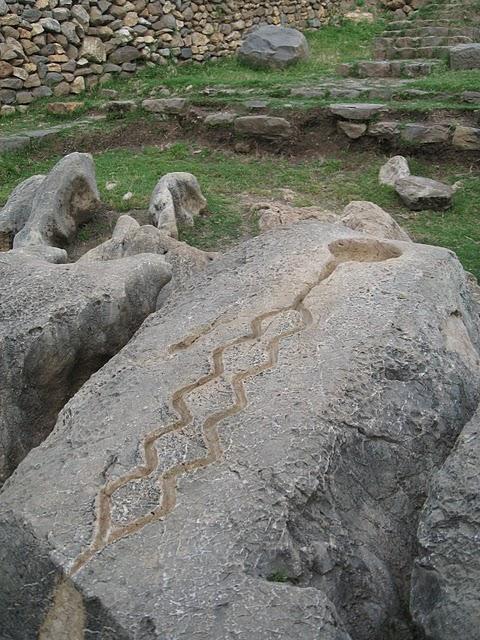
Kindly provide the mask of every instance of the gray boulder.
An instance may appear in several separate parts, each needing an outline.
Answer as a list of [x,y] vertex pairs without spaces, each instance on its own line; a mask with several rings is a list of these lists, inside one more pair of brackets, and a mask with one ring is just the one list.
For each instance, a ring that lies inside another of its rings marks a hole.
[[270,25],[265,25],[256,29],[246,36],[238,51],[239,60],[253,68],[264,68],[281,69],[308,58],[309,52],[308,44],[304,35],[296,29]]
[[[27,456],[5,487],[0,500],[0,613],[3,633],[12,640],[52,637],[55,625],[107,640],[170,638],[177,640],[272,640],[349,640],[412,639],[416,634],[409,616],[410,571],[415,553],[418,512],[431,476],[442,465],[456,438],[477,405],[480,394],[479,368],[463,353],[479,347],[478,316],[463,269],[452,252],[436,247],[375,239],[340,226],[309,220],[263,234],[231,251],[193,279],[158,312],[150,316],[126,347],[85,384],[63,409],[50,436]],[[448,340],[451,313],[461,315],[462,341]]]
[[149,213],[155,226],[174,238],[178,238],[178,231],[177,224],[193,226],[195,217],[206,207],[207,202],[202,193],[198,181],[193,174],[182,172],[174,172],[165,175],[159,180],[152,194],[149,206]]
[[415,211],[427,209],[438,210],[443,210],[451,207],[454,190],[448,185],[438,181],[427,178],[415,176],[398,179],[395,183],[395,190],[405,205],[410,209]]
[[398,225],[391,215],[374,203],[366,201],[352,201],[344,208],[343,215],[341,219],[342,224],[356,231],[360,231],[369,235],[385,239],[398,240],[406,242],[410,241],[408,234]]
[[290,137],[292,133],[292,126],[285,118],[266,115],[253,115],[251,116],[244,116],[236,118],[234,122],[234,130],[237,135],[276,140]]
[[65,246],[73,238],[79,225],[89,220],[100,204],[100,199],[96,183],[93,160],[91,155],[74,152],[61,159],[44,179],[34,198],[31,207],[31,214],[21,230],[15,237],[13,243],[14,248],[37,245]]
[[[412,576],[412,611],[415,619],[429,638],[437,640],[478,640],[480,624],[480,559],[478,538],[480,530],[480,415],[478,410],[458,439],[454,450],[434,478],[429,490],[429,496],[422,511],[418,532],[421,554],[415,564]],[[450,322],[450,340],[456,343],[458,349],[464,351],[464,357],[478,363],[478,353],[469,348],[468,340],[464,342],[465,330],[459,315],[452,315]]]
[[53,264],[34,254],[35,249],[45,249],[41,246],[11,251],[3,254],[0,263],[2,294],[0,333],[0,482],[4,481],[33,446],[37,447],[53,428],[59,410],[85,380],[126,343],[147,315],[154,310],[160,290],[170,280],[170,269],[163,257],[150,255],[103,263]]
[[45,179],[45,175],[35,175],[20,183],[11,193],[7,202],[0,212],[0,250],[5,251],[11,248],[14,236],[24,227],[32,212],[32,204],[39,190]]
[[398,155],[391,158],[380,168],[379,175],[379,183],[388,186],[395,187],[397,180],[411,176],[409,165],[405,157]]
[[450,68],[454,70],[461,70],[476,69],[480,68],[480,43],[469,43],[467,44],[458,44],[450,49]]

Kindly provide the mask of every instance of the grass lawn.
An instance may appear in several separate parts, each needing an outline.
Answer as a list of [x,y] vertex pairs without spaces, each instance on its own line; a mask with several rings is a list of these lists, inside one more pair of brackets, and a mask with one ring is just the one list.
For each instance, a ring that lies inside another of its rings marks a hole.
[[[118,149],[95,154],[97,178],[103,201],[119,212],[146,208],[156,181],[164,174],[171,171],[188,171],[196,175],[208,200],[208,214],[197,219],[195,227],[182,230],[182,238],[193,245],[206,249],[223,249],[240,237],[257,233],[255,219],[245,211],[240,195],[244,194],[275,199],[284,187],[296,192],[296,206],[317,206],[338,212],[352,199],[370,200],[385,208],[419,241],[448,247],[457,253],[466,268],[480,278],[480,175],[459,164],[437,166],[428,160],[411,162],[412,172],[452,183],[461,182],[461,187],[454,196],[454,206],[447,212],[409,212],[401,205],[392,189],[378,186],[378,170],[386,157],[371,153],[339,153],[327,159],[309,159],[295,162],[274,156],[255,157],[199,148],[180,142],[164,150],[154,146],[140,151]],[[36,160],[13,153],[5,156],[0,163],[0,201],[5,201],[13,186],[30,175],[47,171],[59,159]],[[82,238],[99,237],[99,242],[111,233],[102,227],[103,221],[94,221],[81,230]],[[116,182],[114,190],[106,190],[106,182]],[[128,201],[122,200],[126,192],[134,193]]]

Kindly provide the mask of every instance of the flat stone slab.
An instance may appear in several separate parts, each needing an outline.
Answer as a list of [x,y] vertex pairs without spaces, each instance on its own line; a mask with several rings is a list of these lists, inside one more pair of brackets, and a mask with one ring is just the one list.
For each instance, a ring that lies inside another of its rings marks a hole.
[[451,205],[454,191],[450,186],[441,182],[427,178],[416,176],[409,176],[400,179],[395,182],[395,190],[405,205],[412,210],[423,210],[427,209],[440,210],[448,209]]
[[[89,380],[64,408],[50,437],[29,454],[6,485],[0,503],[0,613],[3,632],[12,640],[55,639],[55,629],[69,629],[72,640],[89,634],[107,640],[144,638],[278,640],[381,640],[392,627],[413,638],[408,612],[410,568],[416,548],[417,510],[425,495],[429,477],[439,468],[476,405],[480,389],[478,367],[464,354],[479,344],[478,321],[462,266],[449,250],[404,242],[384,241],[333,224],[306,221],[262,235],[232,250],[150,316],[126,347]],[[460,319],[466,340],[448,339],[451,314]]]
[[347,104],[333,104],[329,106],[330,112],[335,116],[348,120],[367,121],[384,112],[388,111],[388,108],[383,104],[379,104],[359,103],[351,104],[345,103]]
[[273,139],[286,138],[290,136],[292,132],[292,127],[289,121],[284,118],[265,115],[253,115],[249,116],[244,116],[236,118],[234,122],[234,130],[236,134],[247,136],[269,139]]

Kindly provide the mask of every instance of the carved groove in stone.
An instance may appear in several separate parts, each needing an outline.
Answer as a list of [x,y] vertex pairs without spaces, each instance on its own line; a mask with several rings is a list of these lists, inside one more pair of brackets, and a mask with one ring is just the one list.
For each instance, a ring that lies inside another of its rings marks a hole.
[[[348,239],[334,242],[329,245],[331,256],[314,282],[307,285],[295,298],[291,305],[271,310],[257,316],[250,322],[251,332],[215,348],[211,354],[212,367],[210,372],[195,381],[176,390],[172,395],[171,404],[179,417],[169,425],[159,427],[148,434],[141,443],[144,464],[107,483],[101,488],[96,501],[96,525],[92,543],[75,560],[70,570],[70,577],[78,572],[99,552],[112,543],[137,532],[150,523],[163,519],[170,514],[176,505],[177,493],[177,478],[205,467],[221,459],[223,452],[217,428],[219,423],[243,410],[248,402],[243,384],[246,380],[276,367],[281,340],[300,332],[312,324],[314,318],[304,304],[305,299],[312,290],[331,276],[339,265],[345,262],[377,262],[400,257],[401,253],[398,247],[387,243],[369,239],[353,240]],[[116,527],[112,525],[112,498],[116,491],[133,481],[144,479],[151,475],[158,469],[159,461],[156,443],[162,436],[183,430],[192,422],[193,418],[185,398],[195,390],[219,378],[224,372],[223,354],[230,347],[261,338],[267,329],[262,329],[263,321],[289,311],[297,311],[302,317],[302,325],[277,334],[269,341],[266,348],[268,358],[264,363],[239,372],[232,377],[231,386],[235,400],[230,406],[208,416],[202,426],[202,433],[208,455],[172,466],[160,475],[161,499],[159,505],[148,513],[133,520],[124,525]],[[169,352],[187,348],[201,337],[212,331],[216,323],[211,323],[169,348]]]

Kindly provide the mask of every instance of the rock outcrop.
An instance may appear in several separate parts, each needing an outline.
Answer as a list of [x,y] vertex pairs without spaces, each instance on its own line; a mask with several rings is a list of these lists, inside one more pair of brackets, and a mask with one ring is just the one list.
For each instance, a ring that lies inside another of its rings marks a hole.
[[366,201],[353,201],[344,208],[343,215],[341,219],[342,224],[356,231],[360,231],[367,234],[386,239],[405,241],[410,241],[408,234],[398,225],[391,215],[374,203]]
[[35,175],[20,183],[11,193],[8,200],[0,213],[0,251],[8,251],[12,246],[14,236],[24,227],[32,212],[32,204],[45,178],[45,175]]
[[[429,490],[429,495],[421,514],[418,538],[422,551],[415,564],[412,577],[412,608],[414,617],[428,637],[437,640],[477,640],[480,627],[480,559],[478,538],[480,529],[480,413],[478,411],[463,431],[454,449],[443,466],[435,476]],[[450,323],[450,339],[465,356],[473,361],[478,360],[478,355],[465,339],[465,331],[459,316],[452,316]]]
[[[50,639],[67,624],[73,640],[88,633],[109,640],[167,637],[183,640],[257,639],[348,640],[409,640],[415,636],[408,610],[411,568],[415,554],[418,513],[432,476],[444,462],[456,438],[475,411],[480,395],[478,315],[463,268],[451,251],[412,243],[382,240],[339,226],[311,220],[266,233],[232,250],[187,284],[141,327],[129,344],[83,386],[62,410],[53,433],[26,457],[3,490],[0,509],[0,606],[3,633],[11,640]],[[451,336],[452,320],[461,334],[461,341]],[[127,264],[125,259],[102,267]]]
[[249,33],[244,40],[238,50],[238,56],[241,61],[250,67],[257,68],[283,69],[308,58],[309,54],[309,49],[307,41],[304,35],[296,29],[271,25],[264,25]]
[[193,226],[195,217],[206,207],[207,202],[202,193],[197,178],[191,174],[183,172],[174,172],[165,175],[159,180],[152,194],[149,206],[149,212],[155,226],[174,238],[178,237],[177,223]]
[[132,216],[124,215],[119,217],[111,238],[83,255],[78,262],[101,261],[118,259],[146,253],[163,255],[170,266],[172,271],[172,277],[169,283],[162,289],[157,302],[157,308],[181,285],[185,283],[193,274],[206,268],[219,254],[212,252],[206,252],[174,239],[152,225],[140,225]]
[[53,264],[45,261],[43,255],[23,250],[14,250],[1,254],[0,275],[2,285],[0,321],[0,483],[4,481],[31,448],[38,446],[53,428],[59,410],[88,377],[99,368],[127,342],[146,316],[155,309],[159,292],[170,279],[172,272],[162,256],[145,255],[108,262],[73,264]]
[[18,248],[37,245],[56,246],[65,247],[75,234],[79,225],[89,220],[101,204],[96,182],[93,160],[90,154],[78,153],[74,152],[68,155],[60,160],[43,180],[28,189],[24,187],[27,200],[30,195],[30,189],[35,192],[30,209],[30,215],[24,222],[22,229],[14,236],[13,247]]

